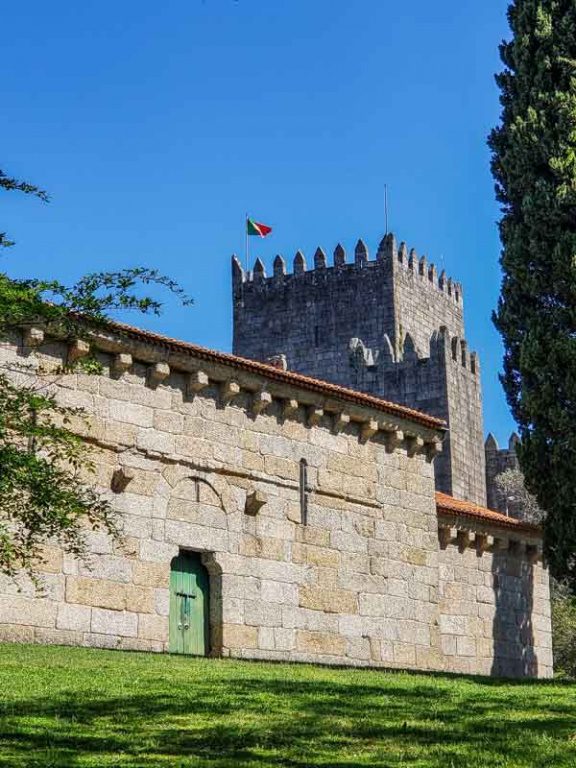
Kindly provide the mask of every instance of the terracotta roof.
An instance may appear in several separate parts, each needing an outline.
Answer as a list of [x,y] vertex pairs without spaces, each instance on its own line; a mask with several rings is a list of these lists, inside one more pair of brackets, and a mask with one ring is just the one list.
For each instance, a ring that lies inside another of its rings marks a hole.
[[459,500],[440,492],[436,492],[436,498],[437,512],[441,514],[457,515],[472,518],[487,523],[491,523],[501,527],[505,527],[521,531],[529,532],[535,534],[541,534],[541,530],[540,526],[524,522],[512,517],[509,517],[500,513],[470,502]]
[[370,395],[300,374],[279,369],[272,365],[213,350],[144,330],[120,322],[107,322],[106,327],[128,337],[157,345],[177,353],[187,353],[201,359],[230,366],[264,376],[270,379],[358,404],[358,405],[371,407],[390,414],[407,419],[434,430],[444,431],[446,427],[445,421],[416,410]]

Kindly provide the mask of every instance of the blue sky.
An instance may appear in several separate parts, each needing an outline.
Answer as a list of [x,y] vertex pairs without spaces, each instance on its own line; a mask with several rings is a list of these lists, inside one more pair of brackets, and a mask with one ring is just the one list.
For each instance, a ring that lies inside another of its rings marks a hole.
[[2,5],[1,166],[44,187],[53,195],[49,206],[11,194],[2,196],[2,227],[19,242],[2,256],[0,267],[15,276],[46,276],[70,282],[88,271],[138,265],[156,266],[180,281],[196,301],[186,310],[169,301],[163,318],[135,322],[174,336],[228,351],[231,343],[230,254],[244,249],[243,220],[245,211],[275,228],[271,238],[251,245],[269,266],[278,251],[290,260],[299,247],[311,259],[317,244],[330,251],[340,240],[350,252],[361,235],[373,254],[383,232],[383,189],[389,185],[391,230],[463,283],[468,341],[481,357],[486,425],[503,442],[514,427],[497,377],[501,362],[500,340],[489,319],[499,292],[497,217],[485,138],[500,113],[493,75],[499,68],[497,45],[507,33],[505,0],[450,0],[397,3],[386,0],[124,0],[21,2]]

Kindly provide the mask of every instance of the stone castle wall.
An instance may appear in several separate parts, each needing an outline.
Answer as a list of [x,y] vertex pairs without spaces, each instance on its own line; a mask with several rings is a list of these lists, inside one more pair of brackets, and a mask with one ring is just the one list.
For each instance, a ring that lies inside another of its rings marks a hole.
[[[501,676],[523,677],[550,674],[553,666],[548,572],[542,568],[534,566],[530,559],[513,544],[505,540],[494,542],[483,552],[488,542],[482,538],[482,527],[477,527],[473,540],[465,529],[453,527],[441,528],[441,546],[439,560],[439,593],[441,646],[443,658],[449,659],[448,667],[462,673],[479,672]],[[489,526],[483,532],[489,537]]]
[[[212,655],[427,669],[461,670],[485,673],[490,656],[469,654],[473,624],[451,623],[449,579],[474,583],[484,571],[471,549],[462,555],[448,543],[454,576],[445,569],[446,553],[439,545],[432,462],[439,431],[408,419],[235,368],[232,364],[113,334],[97,342],[104,375],[54,375],[51,386],[63,404],[83,407],[91,416],[88,427],[80,419],[74,426],[93,444],[98,486],[109,495],[122,521],[124,539],[120,545],[100,533],[88,533],[92,558],[88,565],[49,547],[46,552],[45,597],[38,597],[29,583],[0,579],[0,637],[4,639],[161,651],[167,650],[170,560],[182,550],[200,551],[210,574],[211,646]],[[484,603],[479,590],[465,595],[486,624],[500,625],[503,608],[510,612],[509,633],[517,618],[518,607],[533,601],[532,584],[546,584],[540,560],[525,566],[532,580],[501,583],[508,602]],[[31,350],[17,336],[0,351],[3,366],[22,376],[22,364],[52,369],[67,359],[68,345],[51,341]],[[526,674],[550,675],[547,624],[540,634],[526,635],[521,641],[537,662]],[[538,535],[530,533],[517,536],[520,562],[528,562],[528,546],[539,547]],[[504,654],[493,662],[501,672],[519,672]],[[301,487],[300,461],[307,461],[307,484]],[[302,491],[308,500],[305,519],[301,503]]]
[[413,251],[409,253],[404,244],[397,248],[393,236],[387,236],[381,243],[375,259],[370,261],[365,244],[359,240],[352,263],[346,263],[344,252],[339,245],[334,254],[334,265],[329,267],[323,251],[317,249],[313,270],[307,271],[302,253],[295,256],[293,274],[287,274],[283,259],[276,257],[273,276],[267,278],[263,264],[258,259],[253,273],[245,273],[237,261],[233,262],[234,323],[234,353],[260,361],[284,353],[289,369],[374,394],[446,419],[451,432],[442,455],[435,464],[437,489],[483,505],[486,501],[482,404],[479,361],[475,353],[469,353],[464,336],[462,288]]

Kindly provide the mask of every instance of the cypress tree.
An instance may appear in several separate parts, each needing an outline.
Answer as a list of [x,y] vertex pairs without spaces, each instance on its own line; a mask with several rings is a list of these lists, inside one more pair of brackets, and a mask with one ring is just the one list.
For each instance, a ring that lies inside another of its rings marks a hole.
[[520,463],[529,488],[547,514],[545,525],[545,549],[553,574],[576,585],[576,3],[572,0],[515,0],[507,11],[513,38],[499,47],[505,69],[496,77],[501,93],[501,123],[489,136],[497,198],[501,204],[500,234],[502,243],[501,262],[503,274],[502,290],[494,321],[502,336],[505,348],[503,382],[510,407],[521,431]]

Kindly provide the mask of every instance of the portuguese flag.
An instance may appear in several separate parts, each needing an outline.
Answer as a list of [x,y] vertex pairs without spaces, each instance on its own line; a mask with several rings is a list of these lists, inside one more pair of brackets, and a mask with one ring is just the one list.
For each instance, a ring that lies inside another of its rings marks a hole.
[[272,228],[264,224],[256,222],[249,218],[247,218],[246,223],[246,229],[247,235],[252,236],[258,236],[264,238],[272,232]]

